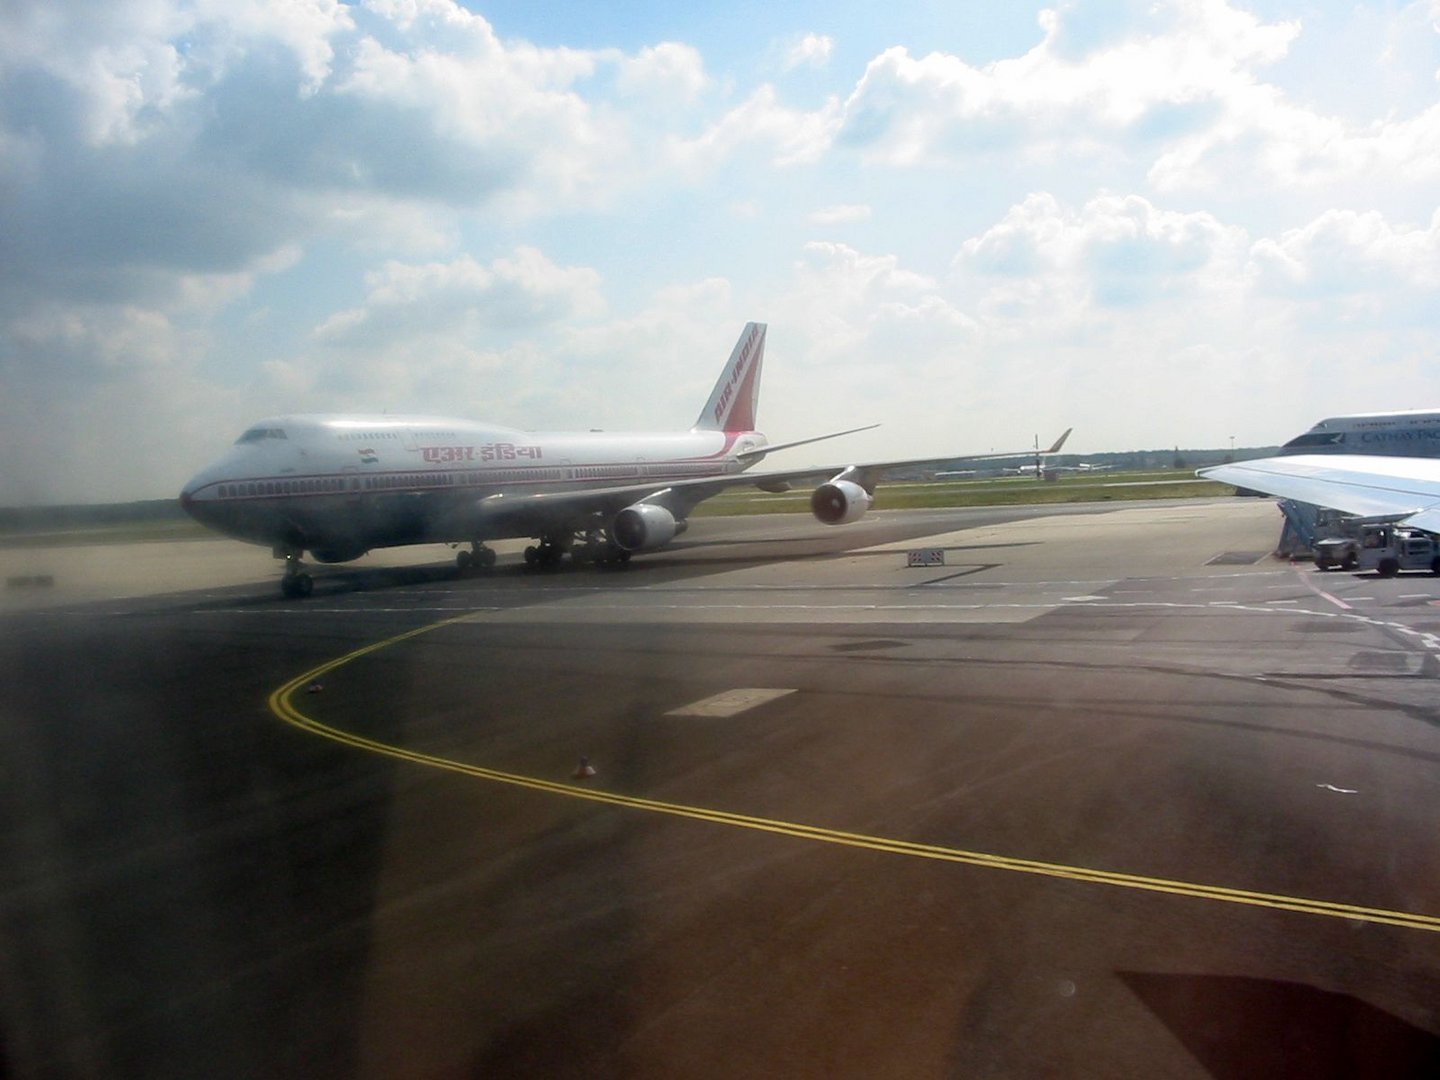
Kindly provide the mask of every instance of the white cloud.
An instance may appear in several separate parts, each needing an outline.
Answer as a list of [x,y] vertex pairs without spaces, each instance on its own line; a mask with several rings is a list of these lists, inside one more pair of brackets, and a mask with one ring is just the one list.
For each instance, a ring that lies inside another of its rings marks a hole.
[[603,309],[598,273],[589,268],[559,267],[534,248],[521,247],[510,257],[498,258],[487,268],[466,255],[447,263],[407,264],[391,261],[367,276],[368,295],[364,306],[333,315],[315,330],[316,339],[326,344],[373,347],[400,341],[432,340],[436,335],[476,335],[488,328],[511,328],[575,317],[593,316]]
[[1021,148],[1038,142],[1080,147],[1094,139],[1166,140],[1186,131],[1208,128],[1230,99],[1253,85],[1253,70],[1281,58],[1300,29],[1297,23],[1266,24],[1217,0],[1149,7],[1142,18],[1073,40],[1079,5],[1043,14],[1044,40],[1023,56],[976,68],[955,56],[936,52],[916,58],[904,47],[892,47],[873,60],[845,104],[840,138],[874,160],[899,165]]
[[1315,112],[1260,77],[1264,69],[1286,58],[1301,32],[1299,21],[1266,22],[1221,0],[1196,0],[1154,5],[1068,5],[1042,14],[1043,40],[1024,55],[978,67],[939,51],[917,57],[904,47],[891,47],[872,60],[844,104],[835,138],[870,162],[898,166],[965,164],[986,156],[1054,161],[1124,157],[1148,164],[1148,179],[1158,191],[1208,191],[1244,182],[1270,190],[1307,189],[1360,180],[1418,189],[1440,180],[1440,106],[1434,105],[1408,118],[1390,116],[1363,125]]
[[1412,328],[1434,327],[1435,296],[1440,289],[1440,210],[1432,218],[1427,228],[1395,226],[1379,213],[1331,210],[1303,227],[1257,241],[1251,250],[1250,269],[1257,295],[1289,305],[1306,326],[1296,328],[1297,336],[1338,336],[1341,328],[1373,327],[1390,329],[1398,338],[1409,334]]
[[[292,54],[301,72],[300,93],[315,93],[331,73],[335,52],[335,38],[355,29],[350,8],[337,0],[198,0],[195,6],[197,24],[215,33],[225,54],[224,66],[243,62],[245,51],[258,43],[275,42]],[[194,46],[186,41],[187,50]]]
[[301,73],[301,91],[313,92],[330,73],[334,36],[354,28],[347,7],[333,0],[211,0],[184,6],[156,0],[122,0],[116,3],[80,8],[64,5],[14,4],[0,14],[0,69],[40,71],[74,95],[77,127],[88,142],[133,144],[161,130],[183,104],[195,100],[251,52],[271,42],[291,54]]
[[818,161],[832,142],[839,120],[839,104],[834,100],[815,112],[793,109],[780,104],[773,86],[766,84],[761,86],[744,102],[730,110],[702,135],[694,139],[677,139],[672,146],[674,159],[686,169],[708,171],[750,143],[772,147],[774,164],[782,167]]
[[926,336],[937,325],[946,334],[969,332],[975,324],[943,297],[941,283],[930,276],[904,268],[898,255],[869,255],[843,243],[812,242],[805,245],[803,258],[795,263],[792,286],[780,305],[788,320],[802,328],[808,346],[800,363],[823,367],[834,373],[838,364],[853,371],[884,371],[873,363],[873,348],[900,326],[910,336]]
[[814,225],[831,225],[853,223],[868,220],[872,215],[871,206],[860,204],[838,204],[819,209],[811,213],[807,219]]
[[674,42],[666,42],[657,46],[643,48],[634,57],[621,57],[618,61],[617,85],[622,93],[635,96],[645,96],[667,101],[687,103],[694,100],[709,83],[700,53],[694,47]]
[[965,242],[954,263],[956,271],[994,281],[982,303],[1030,317],[1040,314],[1009,283],[1022,282],[1023,292],[1039,304],[1054,306],[1058,297],[1103,308],[1131,308],[1176,295],[1212,294],[1232,289],[1244,265],[1247,243],[1244,230],[1226,226],[1207,213],[1180,213],[1158,209],[1141,197],[1103,196],[1090,201],[1079,213],[1068,212],[1049,194],[1035,194],[1011,209],[1004,219],[984,233]]
[[827,35],[808,33],[789,47],[783,62],[782,69],[787,72],[803,67],[822,68],[829,62],[834,46],[834,39]]

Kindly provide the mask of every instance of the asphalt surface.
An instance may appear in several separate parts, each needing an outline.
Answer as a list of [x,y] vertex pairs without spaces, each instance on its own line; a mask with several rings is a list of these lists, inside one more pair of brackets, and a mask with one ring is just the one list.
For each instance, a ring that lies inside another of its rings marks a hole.
[[[206,585],[210,544],[167,545],[146,555],[162,572],[100,600],[66,571],[85,551],[56,551],[49,584],[16,583],[0,604],[0,1030],[7,1076],[605,1077],[884,1076],[1406,1077],[1440,1075],[1440,699],[1440,588],[1432,577],[1324,574],[1269,559],[1280,518],[1269,502],[1227,500],[1156,505],[889,513],[835,530],[798,517],[700,520],[675,548],[612,571],[524,572],[507,553],[495,574],[455,581],[440,549],[321,573],[310,600],[282,601],[267,553],[226,546],[242,584]],[[942,552],[943,565],[908,566],[910,552]]]

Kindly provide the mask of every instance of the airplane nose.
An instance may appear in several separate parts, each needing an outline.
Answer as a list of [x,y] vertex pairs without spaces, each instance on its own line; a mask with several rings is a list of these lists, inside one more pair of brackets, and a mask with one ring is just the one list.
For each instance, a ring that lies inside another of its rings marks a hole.
[[203,508],[203,500],[197,497],[200,489],[208,482],[203,474],[198,474],[190,480],[183,486],[178,498],[180,507],[189,515],[199,520],[200,512]]

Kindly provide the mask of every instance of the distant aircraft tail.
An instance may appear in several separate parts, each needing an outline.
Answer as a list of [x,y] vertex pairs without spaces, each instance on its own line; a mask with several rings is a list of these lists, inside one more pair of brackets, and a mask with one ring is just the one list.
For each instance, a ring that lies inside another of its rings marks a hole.
[[734,433],[755,431],[759,397],[760,379],[767,326],[763,323],[747,323],[704,408],[693,426],[693,430]]
[[[1066,429],[1064,433],[1047,449],[1043,451],[1039,451],[1040,454],[1058,454],[1064,444],[1073,430],[1073,427]],[[1038,446],[1038,435],[1037,437],[1037,448]]]

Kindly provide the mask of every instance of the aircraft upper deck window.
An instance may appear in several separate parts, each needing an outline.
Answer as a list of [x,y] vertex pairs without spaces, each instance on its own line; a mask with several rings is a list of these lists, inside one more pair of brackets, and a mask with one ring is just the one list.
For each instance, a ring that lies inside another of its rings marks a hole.
[[247,431],[236,441],[236,445],[255,443],[268,439],[288,439],[284,429],[276,428],[255,427]]

